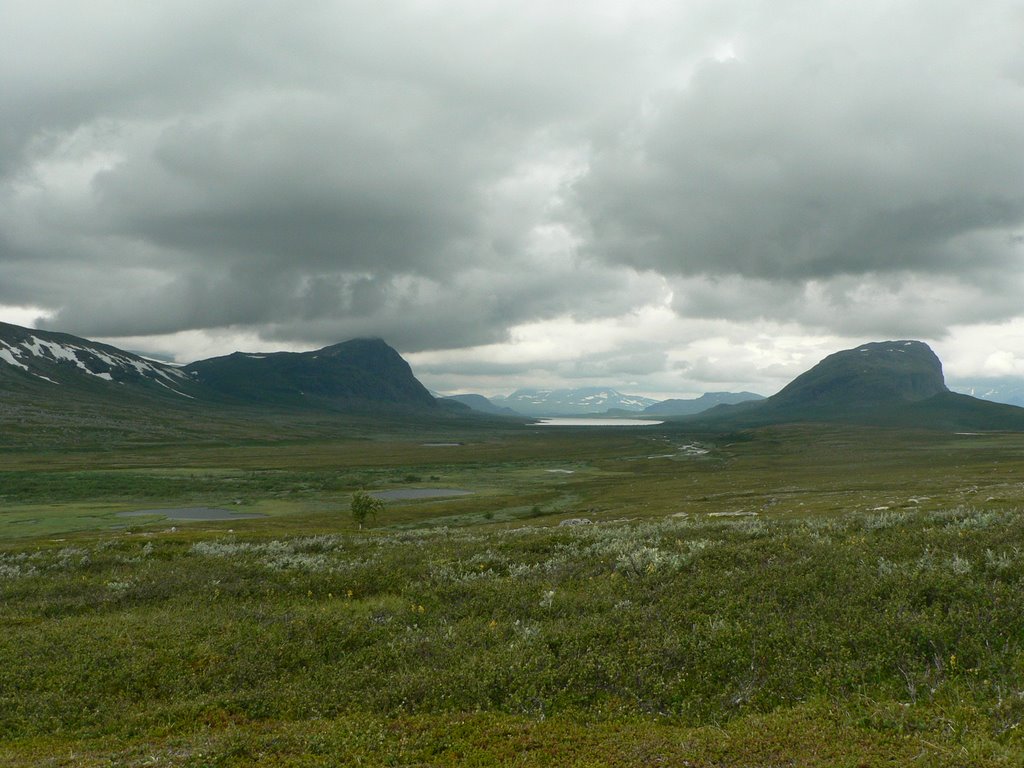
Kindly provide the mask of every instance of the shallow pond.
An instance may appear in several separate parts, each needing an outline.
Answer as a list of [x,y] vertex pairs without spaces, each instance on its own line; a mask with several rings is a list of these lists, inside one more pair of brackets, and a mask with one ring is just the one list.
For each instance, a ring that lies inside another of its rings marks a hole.
[[178,508],[143,510],[116,513],[118,517],[141,517],[158,516],[173,520],[219,521],[224,520],[252,519],[266,517],[264,514],[240,512],[217,508],[197,507]]

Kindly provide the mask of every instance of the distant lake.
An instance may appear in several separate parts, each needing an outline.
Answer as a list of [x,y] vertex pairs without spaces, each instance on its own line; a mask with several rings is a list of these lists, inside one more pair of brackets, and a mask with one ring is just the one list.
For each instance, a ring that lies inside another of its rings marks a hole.
[[604,427],[649,426],[664,424],[662,420],[632,419],[624,418],[620,419],[606,418],[560,418],[540,418],[535,426]]

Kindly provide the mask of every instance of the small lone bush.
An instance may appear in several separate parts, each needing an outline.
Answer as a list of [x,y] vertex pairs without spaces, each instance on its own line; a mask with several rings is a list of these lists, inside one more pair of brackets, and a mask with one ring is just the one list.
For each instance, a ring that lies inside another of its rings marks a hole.
[[357,491],[353,496],[351,503],[351,512],[353,520],[357,523],[359,529],[362,529],[364,524],[371,518],[375,520],[379,512],[383,511],[384,507],[383,501],[368,494],[362,491]]

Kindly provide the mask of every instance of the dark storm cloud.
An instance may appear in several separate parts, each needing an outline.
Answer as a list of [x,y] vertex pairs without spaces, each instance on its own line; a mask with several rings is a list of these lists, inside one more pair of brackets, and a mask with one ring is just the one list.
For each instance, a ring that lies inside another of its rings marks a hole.
[[[469,347],[505,341],[515,326],[562,317],[581,323],[623,317],[659,300],[668,284],[678,316],[751,323],[766,319],[816,330],[942,335],[951,323],[1013,317],[1024,245],[1024,55],[1024,17],[1016,3],[695,2],[663,7],[622,3],[505,3],[321,2],[293,7],[224,1],[124,5],[9,2],[0,31],[0,304],[39,306],[52,312],[49,327],[105,337],[164,335],[186,330],[237,329],[274,343],[325,344],[356,335],[381,335],[405,351]],[[649,346],[623,338],[618,347],[578,359],[559,376],[649,375],[664,370],[663,339]]]
[[92,335],[143,335],[215,327],[254,327],[271,338],[333,340],[353,332],[387,334],[413,345],[459,345],[500,339],[515,322],[572,311],[589,314],[587,299],[614,308],[615,269],[596,268],[572,277],[573,293],[562,293],[573,248],[547,258],[553,246],[539,230],[557,224],[555,197],[585,144],[585,127],[602,111],[624,107],[630,68],[618,65],[638,51],[641,39],[595,17],[581,23],[537,5],[444,5],[327,3],[281,13],[237,3],[135,8],[112,24],[100,23],[104,7],[61,13],[45,4],[19,7],[4,68],[15,86],[0,96],[12,120],[0,163],[6,241],[0,247],[0,302],[42,305],[56,311],[46,325]]

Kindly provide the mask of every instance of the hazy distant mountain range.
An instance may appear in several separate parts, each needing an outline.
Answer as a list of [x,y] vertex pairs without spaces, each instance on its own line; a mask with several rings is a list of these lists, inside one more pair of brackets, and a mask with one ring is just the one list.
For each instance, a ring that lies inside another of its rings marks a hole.
[[959,381],[951,385],[951,389],[957,392],[990,401],[1019,406],[1024,406],[1024,379],[1013,377],[991,377],[965,381]]
[[[124,407],[147,408],[161,403],[205,409],[229,405],[315,411],[321,409],[359,413],[480,414],[529,417],[558,415],[645,414],[711,428],[740,428],[785,422],[826,421],[925,428],[1024,430],[1024,409],[951,392],[945,384],[940,361],[926,344],[911,340],[870,343],[832,354],[768,399],[751,393],[709,393],[695,399],[657,401],[604,388],[550,390],[522,389],[492,401],[476,394],[437,399],[416,379],[408,363],[381,339],[354,339],[311,352],[235,353],[178,367],[155,361],[106,345],[69,335],[0,323],[0,414],[15,414],[16,406],[59,414],[69,404],[94,404],[108,414]],[[1024,386],[1002,379],[999,388],[985,389],[985,395],[1018,396]]]
[[499,406],[486,397],[478,394],[462,394],[450,396],[441,396],[442,402],[452,402],[461,404],[477,412],[497,415],[510,416],[520,416],[520,414],[510,408]]
[[703,412],[719,405],[738,404],[743,402],[761,400],[765,398],[761,395],[745,391],[740,393],[722,392],[706,393],[697,398],[691,399],[670,399],[652,404],[644,409],[644,414],[655,416],[675,416],[695,414]]
[[463,403],[477,411],[501,415],[518,415],[534,417],[581,416],[630,416],[638,414],[662,417],[695,414],[724,403],[729,404],[761,399],[763,396],[748,392],[735,393],[723,392],[708,393],[692,399],[672,399],[661,401],[641,396],[623,394],[611,388],[590,387],[584,388],[551,390],[521,389],[506,397],[487,398],[480,395],[458,395],[444,398]]
[[509,408],[525,416],[575,416],[602,413],[611,410],[638,412],[658,401],[642,396],[625,395],[613,389],[596,387],[546,390],[525,388],[517,390],[507,397],[494,397],[490,399],[496,406]]

